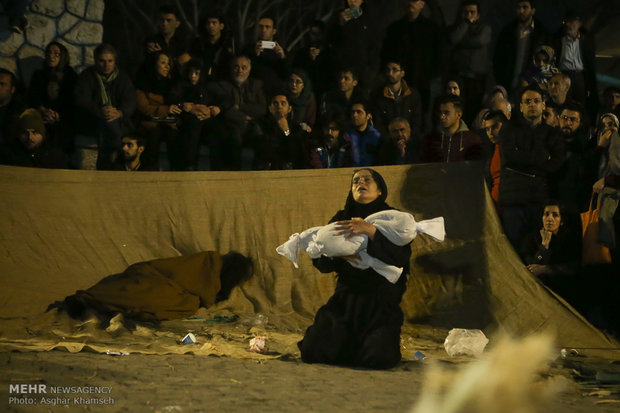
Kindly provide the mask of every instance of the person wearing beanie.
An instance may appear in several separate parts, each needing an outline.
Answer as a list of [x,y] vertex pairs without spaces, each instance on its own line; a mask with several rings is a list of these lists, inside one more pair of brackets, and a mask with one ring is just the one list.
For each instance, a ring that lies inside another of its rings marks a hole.
[[50,145],[47,139],[46,131],[44,122],[40,114],[36,109],[31,108],[25,110],[19,117],[18,122],[16,138],[12,144],[6,147],[0,157],[0,163],[9,165],[42,168],[63,169],[69,167],[68,161],[65,155],[61,150]]

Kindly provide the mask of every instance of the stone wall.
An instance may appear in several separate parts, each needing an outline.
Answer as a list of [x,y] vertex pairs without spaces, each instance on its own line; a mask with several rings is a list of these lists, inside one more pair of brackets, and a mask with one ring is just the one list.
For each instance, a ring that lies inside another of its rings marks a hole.
[[34,0],[30,5],[29,10],[25,16],[29,24],[22,35],[5,30],[0,38],[0,67],[11,70],[27,85],[33,72],[42,65],[45,48],[51,41],[55,40],[67,47],[70,55],[70,64],[79,72],[84,68],[93,64],[93,49],[102,42],[103,30],[102,24],[104,9],[104,0]]

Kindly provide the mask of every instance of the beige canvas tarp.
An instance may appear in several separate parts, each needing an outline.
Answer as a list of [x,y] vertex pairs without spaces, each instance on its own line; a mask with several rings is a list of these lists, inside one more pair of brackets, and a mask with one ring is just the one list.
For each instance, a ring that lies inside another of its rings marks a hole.
[[[215,309],[222,314],[263,314],[273,335],[293,333],[289,345],[302,335],[317,309],[329,298],[335,285],[334,276],[319,274],[304,255],[299,270],[274,250],[293,233],[325,223],[344,205],[352,169],[249,172],[138,173],[52,170],[0,167],[0,343],[10,343],[0,348],[50,348],[54,346],[29,347],[27,341],[45,336],[45,310],[50,303],[91,285],[107,275],[119,272],[135,262],[209,250],[238,251],[254,258],[256,276]],[[501,331],[520,336],[542,331],[555,334],[560,346],[583,347],[609,347],[615,345],[531,276],[505,240],[480,173],[479,163],[378,167],[389,187],[388,204],[412,213],[418,220],[441,216],[445,217],[447,240],[441,244],[421,235],[413,241],[412,272],[402,306],[407,321],[436,328],[481,328],[489,333]],[[96,333],[80,342],[98,351]],[[38,330],[26,326],[38,319]],[[103,339],[110,345],[115,334]],[[292,344],[287,351],[294,352]]]

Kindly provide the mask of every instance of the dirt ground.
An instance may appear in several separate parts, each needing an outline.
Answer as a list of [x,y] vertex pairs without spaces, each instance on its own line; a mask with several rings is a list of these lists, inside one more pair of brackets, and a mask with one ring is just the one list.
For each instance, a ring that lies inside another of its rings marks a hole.
[[[1,410],[10,412],[106,411],[123,412],[234,412],[260,411],[265,412],[408,412],[418,397],[423,380],[426,361],[406,361],[390,371],[374,371],[319,365],[307,365],[296,359],[253,360],[224,357],[186,355],[145,355],[113,356],[83,352],[73,354],[60,351],[19,353],[15,352],[0,353],[2,372],[0,392]],[[552,411],[583,413],[602,412],[620,412],[619,385],[603,388],[571,379],[571,385],[557,398]],[[24,405],[9,399],[16,394],[9,394],[10,384],[44,384],[48,394],[29,394],[23,398],[34,400],[34,405]],[[83,400],[75,400],[74,395],[50,394],[51,388],[63,386],[105,388],[104,394],[82,394]],[[571,377],[571,367],[554,366],[553,373]],[[91,399],[102,399],[111,404],[103,405],[84,404]],[[54,397],[67,398],[68,402],[52,405]],[[47,404],[42,404],[41,397],[47,397]],[[442,362],[446,367],[452,363]]]

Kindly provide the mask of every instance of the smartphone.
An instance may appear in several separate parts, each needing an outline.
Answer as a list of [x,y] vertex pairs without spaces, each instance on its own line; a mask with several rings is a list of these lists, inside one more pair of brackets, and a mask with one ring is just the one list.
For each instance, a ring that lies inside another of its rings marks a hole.
[[274,49],[276,45],[276,42],[272,41],[263,41],[265,40],[261,41],[261,45],[263,49]]

